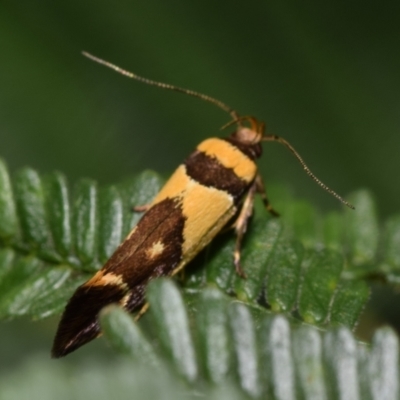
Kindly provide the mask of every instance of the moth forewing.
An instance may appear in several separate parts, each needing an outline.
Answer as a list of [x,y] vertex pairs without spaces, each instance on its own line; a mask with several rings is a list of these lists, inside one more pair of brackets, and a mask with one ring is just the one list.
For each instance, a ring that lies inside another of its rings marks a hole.
[[227,140],[219,139],[208,139],[199,146],[174,173],[155,198],[136,226],[103,267],[95,276],[78,288],[65,309],[55,339],[52,353],[55,358],[65,355],[98,336],[100,332],[98,314],[103,307],[111,303],[117,303],[130,312],[139,311],[144,304],[145,287],[150,280],[160,276],[173,275],[180,270],[213,239],[236,213],[243,197],[251,186],[257,172],[257,167],[251,158]]

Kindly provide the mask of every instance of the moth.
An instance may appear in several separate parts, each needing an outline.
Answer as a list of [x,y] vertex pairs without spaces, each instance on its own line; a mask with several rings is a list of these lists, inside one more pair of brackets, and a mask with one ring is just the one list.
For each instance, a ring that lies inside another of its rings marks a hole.
[[218,100],[200,93],[140,77],[117,66],[84,52],[85,56],[126,76],[154,86],[184,93],[212,103],[230,114],[233,120],[227,125],[237,125],[233,133],[226,138],[208,138],[199,144],[195,150],[176,170],[150,204],[135,207],[136,211],[145,212],[140,220],[106,263],[94,276],[76,290],[63,312],[53,344],[52,356],[57,358],[64,356],[97,337],[101,334],[98,317],[102,308],[114,302],[130,312],[136,312],[139,317],[147,308],[145,301],[145,289],[150,280],[162,276],[171,276],[177,274],[225,227],[233,222],[236,238],[233,261],[237,273],[245,279],[245,274],[240,265],[240,248],[253,208],[253,202],[256,194],[260,195],[267,210],[273,215],[277,215],[268,200],[262,179],[258,171],[256,161],[262,154],[262,142],[279,142],[288,148],[298,160],[308,175],[324,189],[348,206],[352,206],[324,184],[311,172],[295,149],[284,139],[278,136],[265,134],[265,125],[253,117],[241,116],[234,110]]

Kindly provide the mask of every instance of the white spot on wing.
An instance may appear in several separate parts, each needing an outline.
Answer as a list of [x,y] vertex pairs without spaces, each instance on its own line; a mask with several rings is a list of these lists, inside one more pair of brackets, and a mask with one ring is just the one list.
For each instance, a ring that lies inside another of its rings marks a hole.
[[163,252],[165,248],[165,245],[160,241],[154,243],[153,244],[147,252],[148,256],[152,259],[154,258]]
[[104,286],[109,285],[118,286],[122,289],[128,288],[126,284],[123,280],[122,275],[117,275],[113,273],[110,272],[105,274],[102,270],[100,270],[88,281],[85,284],[85,286]]

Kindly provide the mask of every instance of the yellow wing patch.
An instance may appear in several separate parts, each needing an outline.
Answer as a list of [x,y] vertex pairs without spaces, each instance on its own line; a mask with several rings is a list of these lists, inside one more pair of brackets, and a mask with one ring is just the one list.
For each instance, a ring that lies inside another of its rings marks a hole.
[[209,241],[208,237],[211,231],[217,228],[219,230],[221,229],[220,222],[221,217],[230,219],[231,215],[231,210],[236,211],[232,196],[226,192],[200,185],[196,181],[191,181],[187,187],[185,194],[182,199],[183,211],[186,221],[183,232],[184,240],[182,247],[183,254],[189,252],[194,248],[202,247],[203,240]]
[[180,165],[163,187],[152,202],[152,205],[156,204],[167,198],[175,198],[181,196],[183,192],[187,189],[187,187],[191,180],[186,173],[186,169],[184,165]]

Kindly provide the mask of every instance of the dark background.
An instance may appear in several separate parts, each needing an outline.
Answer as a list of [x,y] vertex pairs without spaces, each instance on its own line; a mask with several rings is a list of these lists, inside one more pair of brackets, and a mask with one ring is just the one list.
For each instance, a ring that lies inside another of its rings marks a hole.
[[[44,173],[57,169],[65,173],[71,183],[82,177],[91,177],[102,183],[112,183],[148,168],[169,174],[201,140],[212,135],[220,135],[219,129],[230,117],[213,106],[180,94],[172,93],[131,81],[82,57],[81,50],[86,50],[146,77],[199,91],[222,100],[244,115],[253,115],[267,123],[268,131],[283,136],[294,145],[317,175],[326,183],[343,195],[355,189],[367,187],[375,194],[381,218],[398,212],[400,128],[400,3],[396,1],[297,1],[293,0],[263,1],[158,0],[109,2],[102,0],[57,2],[51,1],[4,1],[0,2],[0,156],[4,158],[12,171],[28,165]],[[276,144],[267,144],[260,168],[267,182],[284,182],[295,190],[296,196],[307,198],[323,210],[339,209],[339,204],[310,180],[287,151]],[[56,319],[33,324],[21,321],[0,325],[0,368],[7,369],[21,365],[28,354],[49,350]],[[93,347],[103,348],[105,344],[95,343],[82,350],[72,361],[93,353]]]

